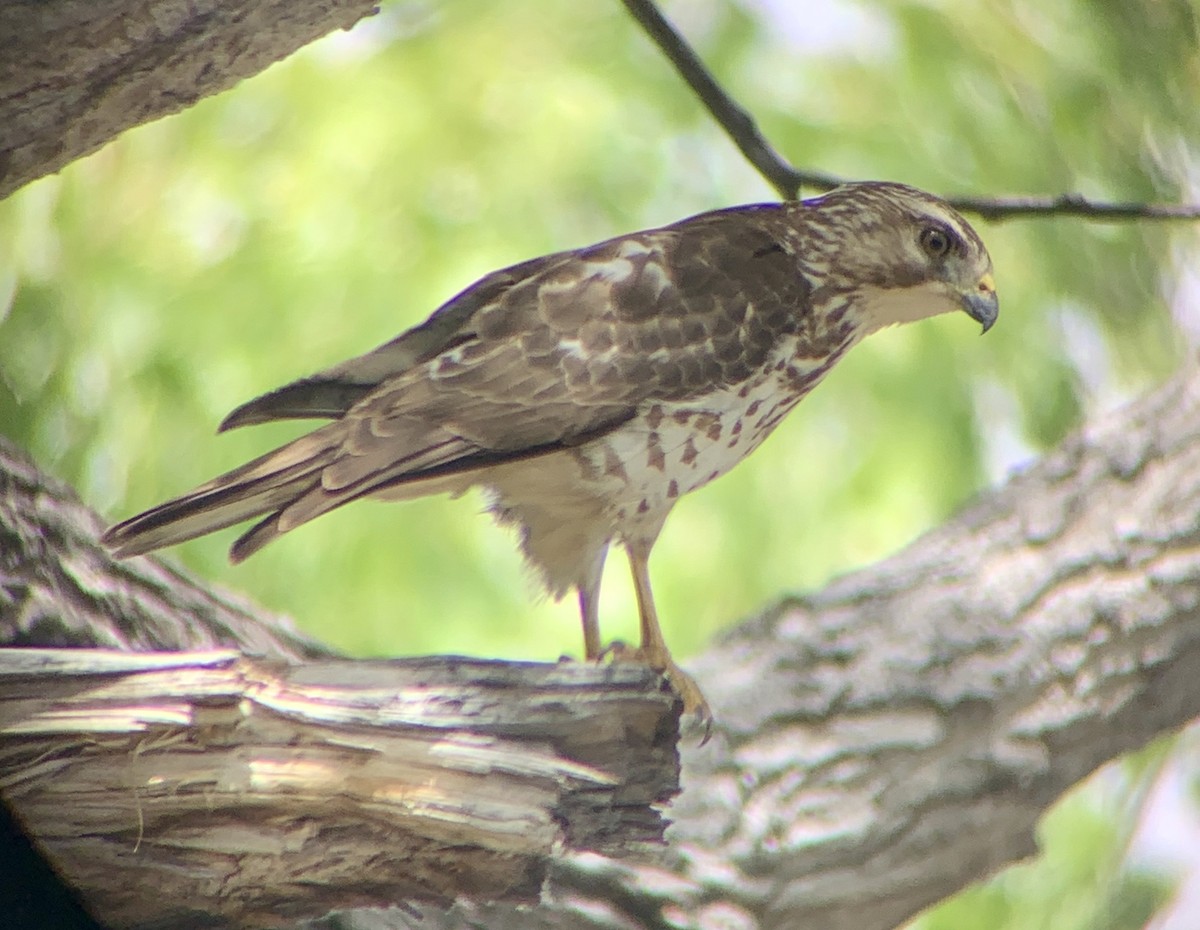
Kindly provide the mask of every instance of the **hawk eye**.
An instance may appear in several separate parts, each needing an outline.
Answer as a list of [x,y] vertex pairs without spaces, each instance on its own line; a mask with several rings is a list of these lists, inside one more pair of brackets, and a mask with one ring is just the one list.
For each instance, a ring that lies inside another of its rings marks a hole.
[[919,242],[926,253],[933,258],[942,258],[948,254],[953,244],[950,233],[939,227],[927,227],[920,232]]

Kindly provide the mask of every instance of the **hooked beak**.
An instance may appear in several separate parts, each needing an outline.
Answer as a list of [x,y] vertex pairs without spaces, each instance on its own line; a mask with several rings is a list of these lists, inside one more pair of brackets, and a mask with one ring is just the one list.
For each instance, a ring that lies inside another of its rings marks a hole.
[[963,310],[973,319],[980,323],[984,334],[990,329],[998,317],[999,308],[993,275],[990,271],[982,277],[974,288],[962,293],[961,297]]

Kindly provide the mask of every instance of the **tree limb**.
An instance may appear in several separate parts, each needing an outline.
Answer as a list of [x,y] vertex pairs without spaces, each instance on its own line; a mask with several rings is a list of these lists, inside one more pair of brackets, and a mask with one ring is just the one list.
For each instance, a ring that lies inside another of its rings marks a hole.
[[73,490],[40,470],[0,434],[0,644],[12,646],[94,646],[133,650],[174,649],[199,650],[225,647],[286,660],[334,656],[334,651],[297,632],[286,618],[273,617],[238,595],[208,586],[166,562],[147,559],[116,561],[95,545],[105,523],[79,501]]
[[[1100,765],[1200,716],[1200,545],[1200,370],[1192,369],[1137,403],[1106,418],[890,559],[842,578],[812,597],[790,599],[736,629],[690,665],[715,710],[716,732],[708,747],[684,747],[683,791],[673,807],[670,871],[593,859],[565,861],[554,873],[555,912],[543,912],[539,927],[709,927],[885,930],[1007,864],[1035,853],[1034,825],[1053,800]],[[463,904],[450,914],[426,911],[409,925],[433,930],[483,925],[496,930],[529,926],[508,909]]]
[[[1058,795],[1100,765],[1200,716],[1200,545],[1200,371],[1189,370],[1146,398],[1067,441],[1061,448],[890,559],[837,581],[815,596],[788,600],[734,631],[691,665],[717,715],[714,737],[706,748],[684,745],[683,792],[674,804],[667,864],[653,867],[589,856],[564,858],[552,868],[550,892],[536,912],[480,902],[342,920],[340,926],[455,928],[702,926],[726,919],[746,928],[816,927],[885,930],[973,881],[1034,852],[1033,825]],[[5,564],[54,559],[53,545],[14,556],[10,542],[36,538],[3,528]],[[114,584],[99,560],[79,583],[108,593],[96,603],[113,603]],[[39,505],[0,512],[55,513],[43,482]],[[209,623],[202,613],[162,629]],[[7,611],[0,610],[0,631],[18,628]],[[62,603],[66,614],[85,596],[72,593]],[[9,481],[2,499],[32,483]]]
[[182,110],[202,98],[225,90],[332,30],[348,28],[377,9],[374,0],[129,0],[117,3],[82,0],[17,0],[0,5],[0,166],[0,197],[97,149],[128,128]]
[[[184,4],[181,0],[128,0],[119,4],[97,4],[81,0],[25,0],[0,5],[0,47],[7,49],[0,70],[0,197],[97,149],[128,128],[177,112],[206,96],[225,90],[333,29],[345,29],[378,10],[373,0],[209,0]],[[726,93],[692,48],[650,0],[622,0],[628,10],[667,57],[748,160],[784,199],[794,199],[804,187],[825,191],[843,182],[837,175],[799,169],[787,162],[762,134],[752,116]],[[1072,216],[1110,220],[1192,220],[1200,218],[1200,205],[1097,202],[1071,193],[1048,197],[948,197],[958,209],[996,221],[1015,217]]]
[[450,904],[458,897],[536,903],[553,854],[580,849],[622,856],[662,842],[663,818],[651,807],[676,793],[678,702],[648,668],[635,665],[501,663],[439,657],[391,662],[327,661],[294,665],[249,660],[234,652],[126,654],[109,650],[0,649],[0,793],[94,914],[112,927],[160,927],[215,920],[239,926],[277,926],[352,906],[385,906],[398,901]]
[[[823,172],[799,169],[787,161],[764,136],[752,116],[725,91],[681,33],[669,22],[652,0],[622,0],[625,7],[672,64],[714,118],[750,163],[779,194],[782,199],[796,199],[804,187],[825,191],[845,183],[845,179]],[[1096,202],[1072,192],[1050,197],[945,197],[958,210],[996,221],[1018,217],[1073,216],[1107,220],[1200,220],[1200,205]]]
[[[954,891],[1035,850],[1034,825],[1050,803],[1096,767],[1200,716],[1200,546],[1200,372],[1193,367],[1156,392],[1066,441],[1060,448],[890,559],[839,580],[812,598],[793,600],[737,630],[693,666],[721,722],[721,742],[707,754],[686,758],[684,793],[676,807],[682,871],[696,879],[695,910],[711,899],[699,879],[715,860],[733,865],[737,901],[765,927],[891,928]],[[725,806],[707,801],[723,788],[735,799]]]

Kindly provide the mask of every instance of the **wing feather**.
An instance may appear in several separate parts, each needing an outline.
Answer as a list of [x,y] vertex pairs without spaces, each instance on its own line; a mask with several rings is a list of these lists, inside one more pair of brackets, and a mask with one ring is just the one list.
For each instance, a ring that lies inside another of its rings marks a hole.
[[489,274],[450,300],[423,323],[367,353],[269,392],[236,408],[219,424],[218,433],[243,426],[284,419],[339,418],[382,383],[427,360],[475,337],[470,325],[472,315],[481,307],[493,302],[515,283],[544,267],[551,266],[561,260],[565,253],[557,253],[521,263]]

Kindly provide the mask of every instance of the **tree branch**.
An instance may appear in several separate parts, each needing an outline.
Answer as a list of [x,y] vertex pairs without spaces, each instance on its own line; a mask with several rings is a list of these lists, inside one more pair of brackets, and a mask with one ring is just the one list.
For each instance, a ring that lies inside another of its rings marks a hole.
[[[778,193],[782,199],[796,199],[804,187],[825,191],[845,183],[845,179],[826,173],[796,168],[781,155],[764,136],[752,116],[723,89],[692,47],[664,16],[652,0],[622,0],[625,7],[664,54],[749,162]],[[958,210],[996,221],[1018,217],[1075,216],[1107,220],[1147,219],[1152,220],[1200,220],[1200,205],[1096,202],[1072,193],[1050,197],[946,197],[947,201]]]
[[1127,202],[1110,202],[1094,201],[1074,192],[1053,196],[976,197],[954,196],[946,198],[949,203],[963,213],[975,214],[992,221],[1000,221],[1015,218],[1037,218],[1070,216],[1101,220],[1119,221],[1140,219],[1153,220],[1200,220],[1200,205]]
[[0,4],[0,173],[0,199],[29,182],[98,149],[126,129],[180,111],[200,99],[227,89],[335,28],[346,29],[377,10],[374,0],[130,0],[118,3],[96,3],[91,0],[22,0]]
[[646,667],[632,665],[526,664],[438,658],[383,662],[328,661],[295,665],[251,661],[234,652],[126,654],[105,650],[0,649],[0,788],[6,801],[97,917],[113,927],[161,927],[203,916],[242,926],[276,926],[351,906],[386,906],[397,901],[449,904],[459,897],[536,903],[553,854],[577,849],[622,856],[662,843],[663,819],[652,807],[676,793],[678,702]]
[[[535,912],[476,901],[342,921],[345,927],[524,928],[664,926],[701,927],[723,919],[751,929],[805,926],[883,930],[1004,865],[1034,852],[1033,828],[1056,797],[1096,767],[1200,716],[1200,546],[1200,371],[1190,370],[1138,403],[1105,419],[891,559],[844,578],[809,598],[790,599],[734,631],[691,665],[716,714],[716,730],[708,747],[684,746],[683,792],[670,810],[675,823],[665,865],[653,867],[589,856],[556,859],[547,898]],[[52,482],[6,481],[0,517],[49,515],[45,536],[0,527],[4,565],[53,560],[64,519],[51,498]],[[98,555],[61,601],[67,615],[94,589],[99,612],[121,588]],[[40,574],[42,611],[53,609],[54,580],[70,574],[58,569]],[[208,624],[210,615],[201,613],[162,626],[164,631]],[[0,605],[0,630],[19,629],[8,602]],[[12,496],[39,487],[36,505],[16,506]],[[192,600],[162,601],[170,613]],[[314,830],[326,821],[314,811]]]
[[[0,70],[0,197],[97,149],[128,128],[177,112],[254,74],[331,30],[349,27],[378,8],[372,0],[209,0],[187,4],[174,0],[132,0],[119,4],[96,4],[81,0],[0,4],[0,46],[8,50]],[[622,0],[628,10],[659,47],[748,160],[785,200],[797,197],[802,187],[826,191],[844,181],[835,175],[793,167],[771,146],[750,114],[726,93],[684,38],[669,23],[651,0]],[[1192,220],[1200,218],[1200,205],[1095,202],[1073,193],[1050,197],[948,197],[956,208],[991,219],[1065,215],[1107,220]]]
[[795,199],[802,185],[827,190],[842,182],[830,175],[800,172],[785,161],[764,136],[753,117],[724,90],[690,45],[650,0],[622,0],[626,8],[670,61],[754,168],[776,189],[782,199]]
[[[735,630],[690,666],[716,712],[716,735],[705,748],[684,747],[684,790],[672,808],[671,871],[589,858],[568,860],[553,875],[555,913],[545,914],[538,927],[738,927],[885,930],[1004,865],[1035,853],[1034,824],[1061,793],[1104,763],[1200,716],[1200,546],[1200,370],[1190,370],[1148,397],[1067,441],[1060,449],[887,561],[838,580],[813,597],[788,600]],[[508,930],[526,925],[509,909],[465,905],[448,914],[426,911],[406,927],[447,930],[479,925]]]
[[81,503],[72,488],[38,470],[28,457],[0,435],[0,644],[12,646],[96,646],[129,650],[226,648],[288,660],[334,656],[333,650],[297,632],[288,619],[270,615],[241,596],[208,586],[164,561],[147,559],[116,561],[95,546],[105,522]]

